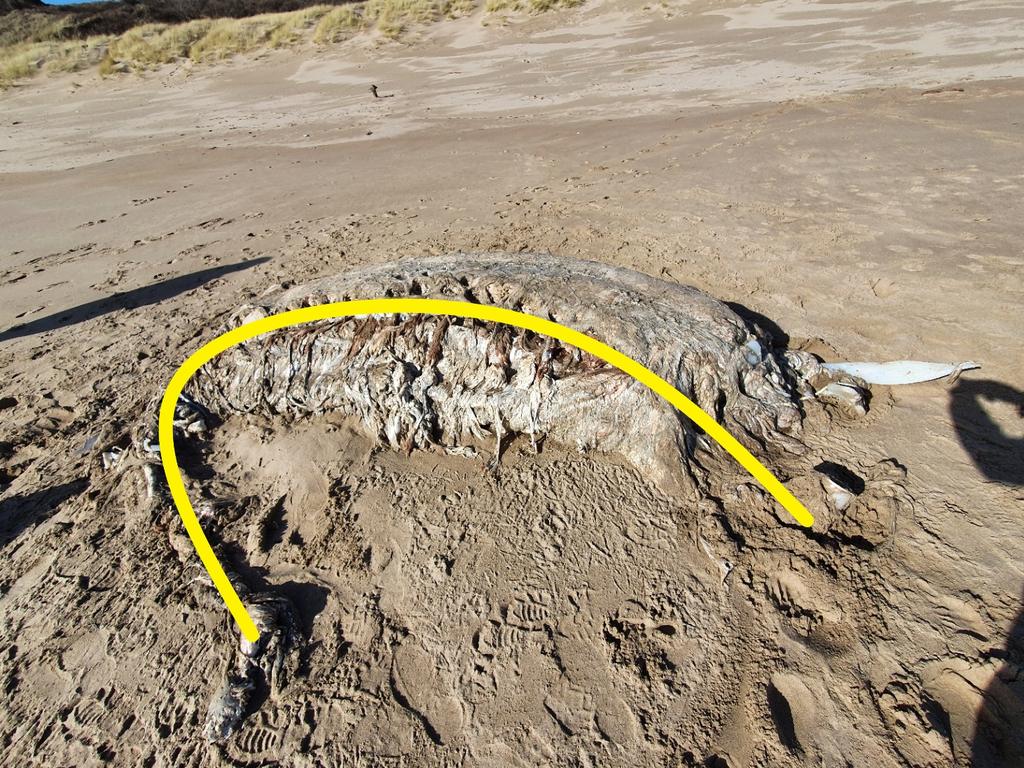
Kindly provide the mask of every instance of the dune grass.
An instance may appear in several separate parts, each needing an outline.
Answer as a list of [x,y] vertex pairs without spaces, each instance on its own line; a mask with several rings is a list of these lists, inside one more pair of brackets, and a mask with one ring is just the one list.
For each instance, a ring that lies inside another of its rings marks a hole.
[[477,9],[476,0],[447,0],[446,7],[444,13],[447,18],[459,18],[470,15]]
[[399,39],[412,25],[422,25],[438,21],[444,18],[456,18],[472,13],[476,7],[476,0],[367,0],[362,5],[362,16],[383,36],[392,39]]
[[[0,46],[0,90],[42,72],[69,72],[96,66],[102,77],[128,71],[143,71],[178,61],[207,62],[268,49],[291,47],[307,44],[328,45],[370,31],[390,40],[399,39],[412,27],[470,14],[476,9],[478,0],[366,0],[346,5],[317,5],[294,11],[262,14],[239,18],[199,19],[175,24],[149,23],[132,28],[120,34],[76,40],[60,40],[64,23],[61,19],[40,21],[20,32],[22,42]],[[484,11],[489,13],[538,12],[580,5],[584,0],[484,0]]]
[[177,25],[149,24],[134,28],[115,38],[109,43],[103,69],[113,71],[116,63],[123,62],[127,67],[137,69],[147,69],[162,65],[188,56],[191,48],[207,34],[213,22],[202,19]]
[[270,46],[275,48],[288,47],[306,41],[324,15],[332,10],[332,6],[321,5],[312,7],[299,11],[286,14],[278,14],[281,18],[269,37]]
[[6,47],[23,43],[32,43],[45,42],[60,39],[68,25],[68,21],[65,17],[46,14],[16,11],[4,15],[0,24],[0,47]]
[[34,53],[32,44],[28,44],[6,51],[2,61],[0,61],[0,87],[8,87],[18,80],[32,76],[38,70],[37,57]]
[[584,0],[486,0],[484,7],[486,13],[507,13],[520,12],[539,13],[556,9],[577,7],[582,4]]
[[260,48],[271,47],[271,38],[282,39],[277,35],[281,20],[261,15],[242,19],[219,19],[212,22],[204,35],[190,46],[187,58],[198,61],[223,59],[234,55],[247,53]]
[[439,20],[444,15],[440,0],[366,0],[363,11],[365,16],[373,22],[383,36],[396,40],[412,24],[425,24]]
[[263,48],[276,48],[289,47],[305,41],[319,19],[332,10],[331,6],[322,5],[310,7],[299,11],[283,13],[265,14],[239,19],[219,19],[212,22],[203,37],[194,42],[189,49],[188,57],[195,61],[221,59]]
[[336,7],[327,12],[319,21],[314,30],[312,38],[313,42],[319,44],[330,44],[346,39],[367,28],[369,21],[364,18],[362,4]]
[[0,49],[0,89],[6,89],[19,80],[31,77],[41,72],[57,73],[78,71],[99,64],[105,50],[105,39],[98,37],[81,40],[38,42],[25,43]]
[[264,14],[240,19],[200,19],[180,24],[148,24],[134,28],[111,40],[100,68],[101,75],[108,75],[120,70],[143,70],[184,59],[195,61],[216,60],[264,48],[282,48],[302,43],[319,19],[331,10],[331,6],[322,5],[287,13]]

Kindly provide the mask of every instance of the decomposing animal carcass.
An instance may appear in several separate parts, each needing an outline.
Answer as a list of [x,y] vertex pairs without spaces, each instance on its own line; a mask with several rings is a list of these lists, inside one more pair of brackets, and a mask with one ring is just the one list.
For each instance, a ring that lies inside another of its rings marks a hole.
[[[191,403],[222,417],[235,412],[315,416],[330,412],[358,417],[370,435],[399,450],[436,448],[466,455],[486,440],[495,441],[494,461],[499,458],[504,436],[528,435],[535,446],[544,438],[585,451],[617,452],[655,481],[676,488],[694,476],[690,460],[703,436],[678,413],[639,382],[601,360],[555,340],[512,327],[448,316],[391,315],[343,318],[288,327],[235,346],[203,367],[190,383]],[[648,366],[747,443],[799,449],[800,397],[811,392],[791,367],[807,360],[779,357],[728,307],[700,291],[598,263],[536,255],[480,256],[458,254],[379,266],[324,279],[272,294],[234,314],[231,326],[299,307],[364,298],[399,297],[444,298],[497,305],[545,317],[593,336]],[[264,650],[243,643],[225,682],[211,704],[205,732],[210,741],[223,741],[238,727],[256,678],[278,663],[264,660]],[[264,616],[265,632],[279,652],[292,642],[290,611],[277,605]]]
[[[290,327],[251,340],[222,354],[199,371],[190,388],[192,395],[215,413],[245,412],[305,416],[334,412],[358,417],[371,435],[400,450],[436,447],[455,452],[470,451],[484,439],[500,440],[510,434],[528,435],[535,444],[543,438],[581,449],[620,454],[656,482],[677,485],[686,479],[687,461],[701,437],[674,409],[636,381],[598,359],[552,339],[507,326],[445,316],[393,315],[338,319]],[[749,445],[798,448],[800,380],[786,373],[793,363],[775,355],[730,308],[696,289],[592,262],[528,255],[506,257],[459,255],[387,264],[320,280],[281,292],[236,313],[235,324],[298,307],[361,298],[418,296],[494,304],[545,317],[604,341],[659,374]]]
[[[493,440],[497,461],[506,435],[527,435],[536,447],[544,438],[585,451],[617,453],[666,490],[703,485],[696,450],[709,447],[701,432],[645,386],[601,360],[553,339],[508,326],[449,316],[408,314],[340,318],[286,327],[235,346],[203,366],[188,387],[191,398],[183,400],[180,431],[185,438],[201,433],[209,417],[246,413],[302,418],[334,413],[358,418],[372,437],[399,450],[434,449],[466,454]],[[811,354],[773,349],[762,335],[721,302],[695,289],[593,262],[534,255],[494,256],[456,254],[371,267],[271,293],[234,313],[230,327],[296,308],[358,299],[412,297],[439,298],[496,305],[547,318],[601,340],[643,364],[670,383],[751,448],[782,453],[802,453],[800,401],[816,397],[852,413],[864,413],[867,383],[847,371],[826,368]],[[223,741],[239,726],[256,679],[264,676],[273,690],[281,681],[280,666],[295,638],[292,610],[282,597],[250,595],[246,598],[263,634],[258,644],[242,643],[225,683],[211,705],[205,733],[213,741]],[[208,520],[216,537],[216,520]]]

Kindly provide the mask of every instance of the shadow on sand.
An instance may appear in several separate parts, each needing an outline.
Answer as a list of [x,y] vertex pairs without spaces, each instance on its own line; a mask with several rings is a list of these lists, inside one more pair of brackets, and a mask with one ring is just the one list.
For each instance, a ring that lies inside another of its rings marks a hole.
[[82,493],[90,485],[86,479],[82,478],[73,481],[42,489],[28,494],[16,495],[0,501],[0,550],[16,539],[21,533],[50,517],[67,500]]
[[[991,656],[1003,662],[998,671],[983,693],[982,703],[978,710],[975,722],[975,730],[971,744],[971,768],[1024,768],[1024,608],[1019,613],[1009,633],[1004,649],[992,651]],[[1024,594],[1021,599],[1024,605]]]
[[[1004,383],[992,380],[961,379],[951,391],[950,411],[960,442],[980,472],[988,479],[1007,486],[1024,487],[1024,421],[1024,392]],[[1024,768],[1024,608],[1022,608],[1009,632],[1004,648],[989,650],[989,657],[1002,663],[995,676],[985,689],[976,717],[969,764],[975,768]],[[1000,421],[989,408],[998,403],[1009,405],[1014,415]],[[1024,526],[1024,511],[1020,519]]]
[[172,278],[147,286],[115,294],[18,325],[0,333],[0,342],[33,335],[84,322],[121,309],[131,309],[158,303],[198,287],[210,281],[231,273],[256,266],[270,260],[265,257],[223,265]]
[[[992,380],[962,379],[951,389],[950,412],[960,442],[979,470],[986,478],[1009,485],[1024,486],[1024,435],[1024,410],[1024,392],[1006,384]],[[1004,403],[1010,405],[1016,413],[1016,423],[999,424],[987,408],[994,403]]]

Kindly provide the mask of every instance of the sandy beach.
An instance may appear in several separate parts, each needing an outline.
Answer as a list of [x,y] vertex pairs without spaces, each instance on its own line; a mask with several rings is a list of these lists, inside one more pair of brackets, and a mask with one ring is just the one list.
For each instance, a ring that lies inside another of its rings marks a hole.
[[[1013,2],[673,2],[647,6],[615,0],[533,16],[471,16],[420,28],[399,43],[362,35],[344,43],[101,79],[94,72],[38,79],[0,94],[0,680],[0,748],[10,765],[1024,766],[1024,341],[1024,10]],[[528,253],[591,260],[706,291],[786,348],[833,360],[978,362],[956,380],[873,388],[866,416],[807,410],[805,457],[778,462],[795,493],[818,500],[822,463],[845,466],[859,480],[859,516],[809,531],[787,524],[732,474],[716,482],[717,510],[672,496],[619,458],[515,440],[492,473],[481,458],[385,450],[347,421],[229,416],[191,460],[190,489],[235,506],[223,530],[241,576],[292,601],[299,639],[289,684],[255,698],[238,731],[215,745],[202,735],[208,707],[238,648],[237,629],[195,559],[173,507],[151,499],[138,460],[104,468],[103,452],[132,446],[177,365],[248,306],[309,281],[399,259],[457,253]]]

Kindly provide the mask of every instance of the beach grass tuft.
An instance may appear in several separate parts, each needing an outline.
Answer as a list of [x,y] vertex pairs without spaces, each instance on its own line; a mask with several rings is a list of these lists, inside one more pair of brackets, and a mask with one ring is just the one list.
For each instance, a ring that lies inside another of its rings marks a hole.
[[353,4],[333,8],[320,18],[313,32],[312,38],[314,43],[321,44],[335,43],[348,38],[367,28],[367,21],[363,15],[363,9],[361,4]]
[[[63,39],[67,20],[50,18],[25,21],[14,39],[21,41],[0,46],[0,90],[42,72],[71,72],[94,67],[103,78],[130,71],[141,72],[178,61],[209,62],[263,50],[294,47],[309,44],[325,45],[341,42],[359,33],[374,32],[389,40],[398,40],[413,27],[472,14],[478,7],[477,0],[369,0],[343,5],[313,5],[300,10],[261,14],[237,18],[201,18],[179,23],[146,23],[117,34],[95,36],[82,39]],[[540,12],[579,5],[583,0],[484,0],[485,13]]]

